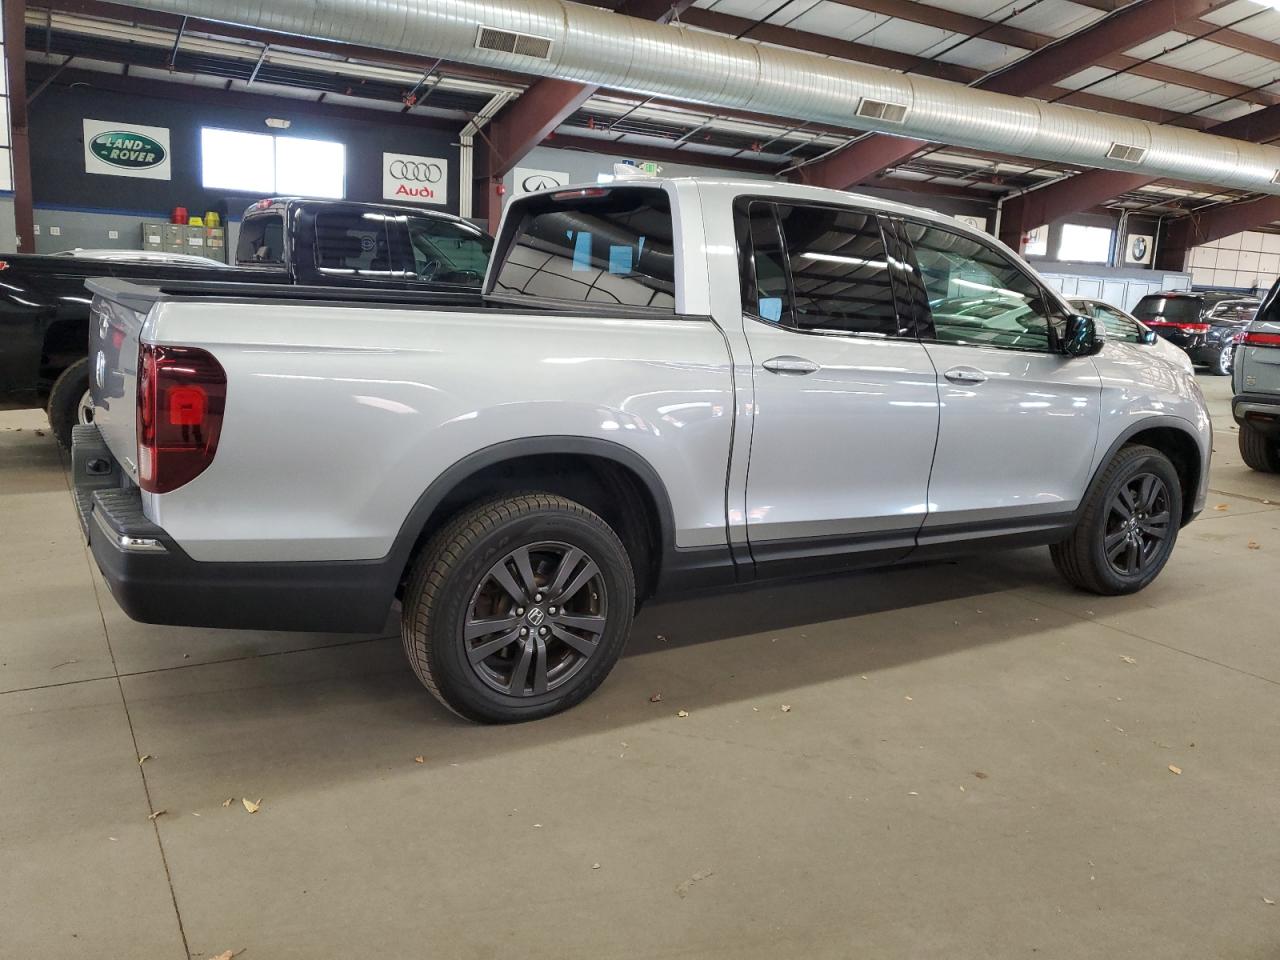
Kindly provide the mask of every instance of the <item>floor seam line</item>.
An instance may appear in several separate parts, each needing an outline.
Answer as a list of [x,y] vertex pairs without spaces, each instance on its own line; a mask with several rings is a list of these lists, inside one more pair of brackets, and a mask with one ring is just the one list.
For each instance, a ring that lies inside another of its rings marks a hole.
[[1134,639],[1160,646],[1166,649],[1236,673],[1240,675],[1250,677],[1272,685],[1280,686],[1280,680],[1261,675],[1172,645],[1104,622],[1092,617],[1083,616],[1024,593],[1019,588],[1018,593],[1031,602],[1074,618],[1082,622],[1089,623]]
[[[164,871],[186,960],[193,960],[191,950],[178,904],[171,874],[159,828],[145,770],[140,760],[141,756],[132,719],[101,605],[101,596],[96,582],[91,582],[103,630],[104,640],[107,646],[132,743],[135,758],[139,759],[138,770],[151,820],[151,824]],[[91,556],[86,548],[85,562],[91,563]]]

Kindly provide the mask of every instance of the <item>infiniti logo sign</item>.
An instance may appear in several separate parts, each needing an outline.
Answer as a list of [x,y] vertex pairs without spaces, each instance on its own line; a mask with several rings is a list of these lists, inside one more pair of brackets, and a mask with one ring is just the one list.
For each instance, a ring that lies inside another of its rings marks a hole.
[[532,174],[524,178],[521,183],[521,189],[526,192],[533,192],[558,187],[562,185],[554,178],[545,174]]

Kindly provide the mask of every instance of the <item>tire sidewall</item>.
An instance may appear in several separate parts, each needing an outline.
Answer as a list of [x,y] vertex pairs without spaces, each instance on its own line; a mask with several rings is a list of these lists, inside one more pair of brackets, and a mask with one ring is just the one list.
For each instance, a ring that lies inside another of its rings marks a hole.
[[1234,343],[1221,348],[1215,358],[1213,366],[1214,372],[1221,376],[1230,376],[1232,369],[1232,365],[1234,353]]
[[[464,715],[482,720],[504,722],[534,719],[556,713],[583,700],[601,684],[621,654],[628,635],[634,603],[634,583],[629,559],[620,542],[603,522],[569,514],[541,513],[507,520],[473,544],[440,584],[439,605],[427,624],[426,636],[442,694]],[[474,593],[491,566],[520,545],[541,541],[561,541],[582,549],[599,566],[605,586],[608,606],[607,622],[597,650],[586,665],[562,687],[539,696],[513,697],[499,693],[484,683],[469,664],[461,638],[463,624]]]
[[[1171,462],[1161,454],[1153,451],[1132,458],[1096,493],[1100,500],[1100,508],[1088,533],[1090,558],[1101,579],[1116,593],[1129,593],[1139,591],[1151,583],[1162,571],[1173,551],[1181,523],[1183,505],[1181,485],[1176,471]],[[1106,526],[1110,513],[1110,504],[1121,488],[1135,476],[1143,473],[1153,473],[1164,482],[1169,497],[1170,533],[1163,547],[1164,555],[1154,566],[1139,577],[1126,577],[1113,570],[1106,556],[1104,543]]]
[[82,359],[67,367],[55,382],[49,396],[47,414],[51,428],[60,443],[69,448],[72,429],[79,421],[78,413],[81,400],[89,387],[89,369],[87,359]]

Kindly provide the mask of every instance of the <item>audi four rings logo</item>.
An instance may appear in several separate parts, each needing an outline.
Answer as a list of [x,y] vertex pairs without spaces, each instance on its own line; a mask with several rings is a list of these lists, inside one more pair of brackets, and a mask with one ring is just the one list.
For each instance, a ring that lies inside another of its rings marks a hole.
[[393,160],[389,166],[389,172],[391,176],[397,179],[421,183],[437,183],[443,178],[443,172],[439,164],[424,162],[414,162],[402,160]]
[[558,187],[563,185],[553,177],[542,174],[535,174],[525,177],[522,183],[522,190],[526,192],[531,192]]

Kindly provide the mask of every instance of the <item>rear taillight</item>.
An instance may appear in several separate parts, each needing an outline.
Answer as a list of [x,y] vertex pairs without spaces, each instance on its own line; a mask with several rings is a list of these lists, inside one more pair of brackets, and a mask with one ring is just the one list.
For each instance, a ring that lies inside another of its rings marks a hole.
[[1248,346],[1280,346],[1280,334],[1275,333],[1257,332],[1247,332],[1244,338],[1244,344]]
[[140,350],[137,395],[137,433],[139,485],[148,492],[163,493],[176,489],[196,477],[210,465],[216,451],[225,408],[226,378],[224,370],[212,355],[199,348],[143,344]]
[[1157,318],[1143,319],[1144,323],[1151,327],[1174,328],[1189,334],[1204,334],[1209,331],[1210,325],[1206,323],[1195,323],[1170,321]]

